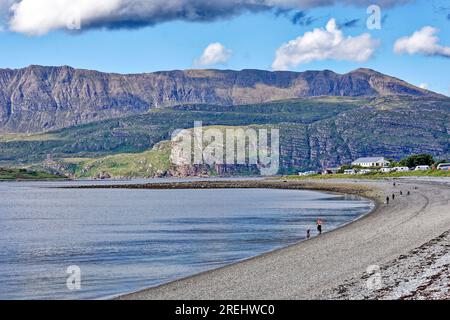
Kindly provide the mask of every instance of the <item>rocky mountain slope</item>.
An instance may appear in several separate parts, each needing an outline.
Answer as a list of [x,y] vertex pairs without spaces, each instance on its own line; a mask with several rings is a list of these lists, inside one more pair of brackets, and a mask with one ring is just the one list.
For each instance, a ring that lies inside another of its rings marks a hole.
[[56,67],[32,66],[19,70],[0,69],[0,133],[33,133],[46,131],[103,120],[137,114],[142,114],[152,109],[184,104],[198,103],[227,106],[260,103],[277,100],[318,96],[346,96],[357,97],[402,95],[428,97],[439,97],[434,93],[418,88],[403,81],[368,69],[359,69],[346,74],[338,74],[331,71],[277,72],[254,70],[233,71],[229,70],[197,70],[175,71],[123,75],[75,69],[66,66]]

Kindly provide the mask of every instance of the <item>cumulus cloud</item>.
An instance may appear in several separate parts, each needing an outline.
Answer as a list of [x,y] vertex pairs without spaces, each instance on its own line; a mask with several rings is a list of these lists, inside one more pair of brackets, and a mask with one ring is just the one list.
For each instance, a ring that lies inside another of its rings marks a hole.
[[[0,2],[7,3],[10,9],[9,25],[12,31],[33,35],[40,35],[56,29],[65,29],[68,24],[72,23],[75,14],[79,14],[83,30],[95,28],[136,28],[174,20],[195,21],[210,21],[221,18],[226,18],[247,12],[256,12],[266,10],[298,10],[340,3],[361,6],[368,6],[374,0],[214,0],[103,0],[0,0]],[[379,0],[377,4],[386,7],[413,1],[414,0]]]
[[275,70],[287,70],[296,66],[318,60],[332,59],[362,62],[366,61],[373,56],[375,50],[379,45],[379,41],[374,39],[367,33],[354,37],[349,36],[345,37],[341,30],[337,27],[335,19],[330,19],[325,28],[317,28],[312,31],[307,32],[303,35],[282,45],[276,52],[276,56],[271,68]]
[[450,58],[450,47],[439,45],[439,38],[435,35],[439,30],[430,26],[426,26],[421,29],[415,32],[410,36],[403,37],[397,40],[394,45],[394,52],[398,54],[406,53],[411,55],[416,54],[421,54],[431,56],[440,56]]
[[197,66],[208,66],[218,64],[223,64],[227,62],[231,56],[232,52],[228,49],[221,43],[210,43],[205,49],[202,54],[200,58],[196,60],[194,64]]

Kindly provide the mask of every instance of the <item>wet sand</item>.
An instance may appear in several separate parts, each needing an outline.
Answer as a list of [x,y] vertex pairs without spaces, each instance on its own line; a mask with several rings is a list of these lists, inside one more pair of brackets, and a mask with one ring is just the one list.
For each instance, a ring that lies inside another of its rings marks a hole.
[[[149,188],[153,189],[180,188],[267,188],[308,189],[356,194],[373,200],[378,204],[372,213],[348,225],[303,242],[234,264],[162,285],[118,297],[118,299],[316,299],[365,298],[360,296],[350,296],[345,294],[346,290],[340,290],[343,284],[350,283],[352,279],[362,279],[369,265],[389,265],[400,257],[414,255],[415,249],[431,242],[450,229],[450,179],[431,179],[409,178],[396,180],[396,186],[389,180],[376,181],[372,180],[296,180],[219,181],[200,181],[181,183],[165,183],[138,185],[92,186],[94,188]],[[384,203],[387,195],[392,199],[389,204]]]

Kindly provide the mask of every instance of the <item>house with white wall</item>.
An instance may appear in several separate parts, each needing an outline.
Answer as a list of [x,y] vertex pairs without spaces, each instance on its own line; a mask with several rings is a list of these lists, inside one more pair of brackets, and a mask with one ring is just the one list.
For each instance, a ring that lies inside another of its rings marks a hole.
[[389,166],[390,162],[388,161],[383,157],[361,157],[352,162],[352,166],[371,167],[384,167]]

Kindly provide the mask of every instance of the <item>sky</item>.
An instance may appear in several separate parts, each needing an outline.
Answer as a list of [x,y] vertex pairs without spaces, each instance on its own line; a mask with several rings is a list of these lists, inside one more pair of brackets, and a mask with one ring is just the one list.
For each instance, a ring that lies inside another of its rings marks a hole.
[[21,68],[29,65],[68,66],[118,73],[139,73],[166,70],[199,68],[287,70],[296,71],[329,69],[339,73],[345,73],[361,67],[370,68],[446,95],[450,95],[450,0],[176,0],[0,0],[0,68]]

